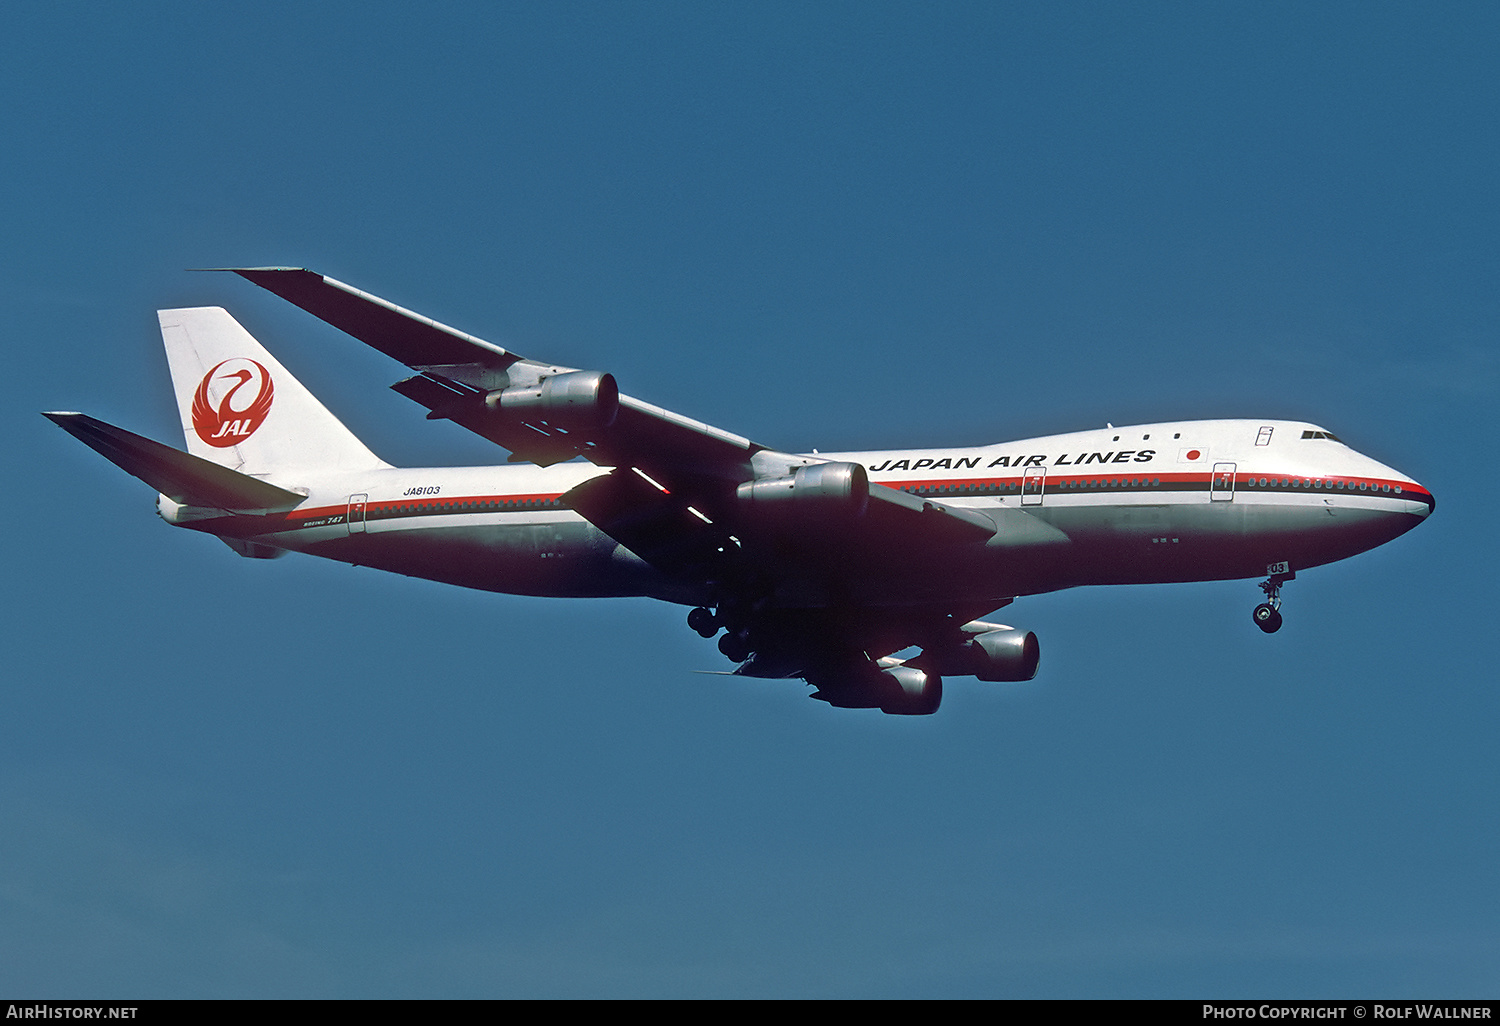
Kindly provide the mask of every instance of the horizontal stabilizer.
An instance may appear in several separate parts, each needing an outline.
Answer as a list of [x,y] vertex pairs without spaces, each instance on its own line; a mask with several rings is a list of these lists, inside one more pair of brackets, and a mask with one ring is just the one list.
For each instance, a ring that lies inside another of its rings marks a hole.
[[82,414],[73,412],[48,412],[43,415],[126,471],[176,502],[186,505],[243,512],[291,509],[305,500],[303,496]]

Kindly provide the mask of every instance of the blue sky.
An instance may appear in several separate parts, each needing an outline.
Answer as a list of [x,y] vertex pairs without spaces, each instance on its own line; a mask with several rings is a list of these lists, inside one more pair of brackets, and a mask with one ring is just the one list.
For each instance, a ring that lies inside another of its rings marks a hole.
[[[1491,5],[353,4],[35,6],[8,14],[1,155],[10,369],[0,380],[10,481],[0,764],[0,993],[45,996],[1494,996],[1500,972],[1493,530],[1485,501],[1497,423],[1500,17]],[[1042,672],[1028,685],[951,684],[938,716],[913,720],[826,709],[796,683],[729,681],[677,608],[640,601],[535,600],[473,593],[301,557],[255,562],[157,520],[149,492],[36,415],[74,408],[181,445],[153,310],[225,305],[384,459],[414,465],[498,462],[500,452],[386,390],[403,369],[242,281],[185,267],[303,264],[528,355],[612,371],[631,394],[779,447],[837,449],[982,442],[1159,418],[1238,416],[1308,418],[1427,485],[1439,499],[1432,522],[1378,551],[1298,576],[1275,637],[1252,627],[1253,581],[1067,592],[1020,601],[1004,617],[1041,636]]]

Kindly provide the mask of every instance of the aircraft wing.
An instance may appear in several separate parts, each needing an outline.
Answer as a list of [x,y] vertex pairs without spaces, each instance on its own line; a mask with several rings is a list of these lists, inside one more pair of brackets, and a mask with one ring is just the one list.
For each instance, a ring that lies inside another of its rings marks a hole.
[[981,542],[996,534],[996,524],[985,515],[869,482],[863,467],[776,452],[743,437],[619,393],[612,375],[534,361],[308,269],[228,268],[419,372],[392,387],[428,408],[430,418],[450,419],[512,451],[512,459],[547,465],[580,456],[615,471],[564,497],[572,508],[652,564],[675,576],[705,579],[718,554],[749,544],[763,571],[772,551],[787,554],[774,560],[801,567],[863,559],[895,539],[908,547]]
[[619,393],[612,376],[535,361],[307,269],[271,268],[227,268],[419,372],[392,388],[427,407],[430,419],[450,419],[512,451],[514,458],[545,466],[579,456],[603,466],[642,466],[664,474],[683,472],[733,477],[761,447],[742,437]]

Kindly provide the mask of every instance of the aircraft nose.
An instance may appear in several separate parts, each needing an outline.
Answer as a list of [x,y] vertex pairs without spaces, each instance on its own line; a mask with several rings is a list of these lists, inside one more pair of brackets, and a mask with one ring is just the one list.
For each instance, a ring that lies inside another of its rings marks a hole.
[[1403,491],[1408,499],[1410,512],[1415,513],[1424,519],[1435,511],[1435,498],[1427,488],[1413,481],[1403,486]]
[[[1381,468],[1385,473],[1377,475],[1386,479],[1370,484],[1367,491],[1362,485],[1351,497],[1347,527],[1362,539],[1360,551],[1391,541],[1420,525],[1435,508],[1435,501],[1428,489],[1403,475]],[[1371,476],[1376,477],[1378,472],[1372,472]]]

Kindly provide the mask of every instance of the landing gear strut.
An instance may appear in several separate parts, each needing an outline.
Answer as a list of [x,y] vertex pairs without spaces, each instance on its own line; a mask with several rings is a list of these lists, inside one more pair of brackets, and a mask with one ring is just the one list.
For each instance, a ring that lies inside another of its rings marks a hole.
[[1252,614],[1254,622],[1265,633],[1275,633],[1282,625],[1283,619],[1279,611],[1281,603],[1280,592],[1282,586],[1289,581],[1295,579],[1295,574],[1284,562],[1268,567],[1270,574],[1268,579],[1260,583],[1260,587],[1267,597],[1267,601],[1256,606]]

